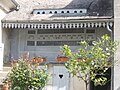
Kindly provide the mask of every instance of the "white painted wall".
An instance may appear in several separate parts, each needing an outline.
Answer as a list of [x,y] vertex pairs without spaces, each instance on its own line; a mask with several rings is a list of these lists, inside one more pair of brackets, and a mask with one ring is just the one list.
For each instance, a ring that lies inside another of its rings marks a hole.
[[1,25],[1,21],[5,16],[7,14],[0,9],[0,43],[2,43],[2,29]]
[[[1,21],[5,17],[6,13],[5,13],[0,9],[0,44],[4,44],[2,43],[2,26],[1,26]],[[0,70],[2,70],[3,67],[3,56],[0,57]],[[1,53],[2,53],[2,52]],[[1,54],[2,55],[2,54]]]
[[[120,0],[114,0],[114,39],[120,42]],[[115,56],[115,60],[118,60],[118,63],[114,65],[114,89],[112,90],[120,90],[120,44],[117,51],[117,52]]]

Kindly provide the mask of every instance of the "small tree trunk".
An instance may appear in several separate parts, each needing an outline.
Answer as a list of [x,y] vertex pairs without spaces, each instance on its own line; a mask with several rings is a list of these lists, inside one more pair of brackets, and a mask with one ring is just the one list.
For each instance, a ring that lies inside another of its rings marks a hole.
[[88,90],[88,84],[89,83],[85,82],[85,86],[86,90]]

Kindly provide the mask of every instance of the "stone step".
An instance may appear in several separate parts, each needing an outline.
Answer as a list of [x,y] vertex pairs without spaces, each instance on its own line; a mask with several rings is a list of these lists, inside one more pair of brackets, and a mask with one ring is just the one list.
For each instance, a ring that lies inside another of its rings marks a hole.
[[3,77],[1,77],[0,80],[0,85],[3,85],[3,81],[6,79]]
[[3,69],[4,70],[0,71],[0,85],[3,85],[3,82],[6,78],[12,67],[3,67]]
[[3,67],[3,70],[1,71],[10,71],[12,67]]

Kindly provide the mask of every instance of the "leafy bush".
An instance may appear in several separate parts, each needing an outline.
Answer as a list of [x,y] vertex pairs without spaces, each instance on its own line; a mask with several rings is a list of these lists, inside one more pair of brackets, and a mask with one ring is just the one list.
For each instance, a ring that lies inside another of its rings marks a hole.
[[12,90],[32,90],[30,89],[35,90],[42,90],[45,86],[47,82],[49,76],[47,72],[47,68],[45,65],[44,68],[40,68],[39,65],[39,63],[34,63],[34,64],[30,61],[26,59],[19,59],[17,63],[13,64],[13,67],[11,71],[8,75],[7,82],[8,80],[9,88]]

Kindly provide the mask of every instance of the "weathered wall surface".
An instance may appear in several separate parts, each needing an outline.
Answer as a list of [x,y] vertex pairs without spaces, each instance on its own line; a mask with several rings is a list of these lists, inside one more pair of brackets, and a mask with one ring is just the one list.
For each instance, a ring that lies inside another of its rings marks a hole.
[[11,43],[10,38],[10,30],[4,29],[2,31],[2,41],[4,44],[4,56],[3,60],[5,60],[2,62],[7,63],[10,59],[10,55],[9,57],[10,53],[10,41]]
[[[45,45],[37,46],[37,41],[52,41],[50,43],[53,41],[54,43],[57,40],[57,41],[61,41],[59,40],[61,39],[55,39],[53,38],[50,40],[47,38],[44,40],[42,38],[38,38],[39,36],[39,34],[31,35],[30,33],[30,35],[26,32],[28,32],[28,29],[23,30],[21,29],[17,30],[19,29],[15,29],[11,31],[10,38],[11,45],[10,46],[11,49],[10,56],[14,58],[15,59],[17,59],[22,56],[25,52],[29,52],[30,58],[32,58],[36,56],[42,56],[47,57],[47,61],[51,62],[55,62],[58,55],[62,55],[60,47],[62,45],[55,45],[53,42],[52,45]],[[107,30],[106,28],[94,28],[96,31],[94,35],[95,35],[95,38],[99,38],[103,35],[107,33],[110,34]],[[27,41],[34,41],[35,43],[35,45],[33,46],[27,46]],[[77,51],[79,47],[80,48],[79,46],[71,46],[71,48],[73,51]],[[85,39],[86,34],[82,33],[82,34],[80,32],[80,35],[83,35]],[[47,36],[50,35],[46,32],[48,34],[45,34],[45,37],[49,37]],[[57,37],[58,36],[62,34],[58,34],[56,32]],[[72,40],[71,41],[73,40],[68,38],[68,41]],[[64,38],[62,39],[61,40],[66,41],[64,40],[66,38]],[[43,33],[42,37],[44,35]],[[32,37],[32,38],[29,37],[33,36]],[[51,38],[50,36],[49,38]]]
[[[118,41],[120,41],[120,0],[114,0],[114,39]],[[114,70],[114,90],[120,90],[120,45],[119,46],[119,47],[115,56],[115,60],[118,60],[119,61],[116,65],[115,63]]]
[[[32,13],[34,9],[44,9],[42,10],[47,9],[86,9],[87,11],[86,15],[89,16],[113,16],[113,0],[16,0],[19,4],[21,8],[20,7],[19,11],[15,11],[8,14],[4,19],[5,20],[9,20],[7,21],[11,20],[13,21],[20,20],[18,21],[25,20],[23,21],[27,20],[31,20],[29,19],[33,20],[32,18],[34,15]],[[9,18],[10,17],[12,18]]]

